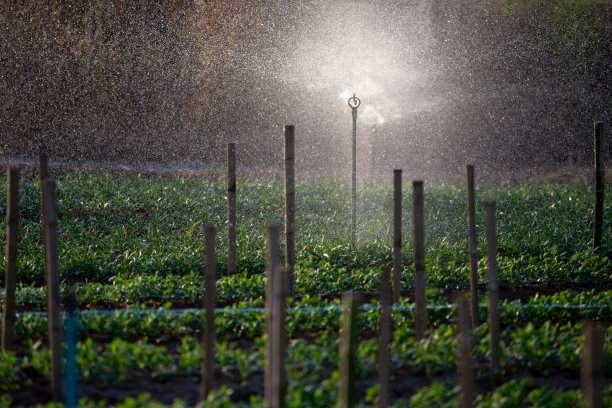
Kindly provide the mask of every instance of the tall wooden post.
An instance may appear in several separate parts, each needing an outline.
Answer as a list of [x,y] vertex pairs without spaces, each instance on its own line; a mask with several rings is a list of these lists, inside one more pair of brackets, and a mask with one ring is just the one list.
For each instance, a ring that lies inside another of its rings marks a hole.
[[215,228],[209,225],[205,227],[205,274],[204,297],[205,317],[204,334],[203,338],[204,344],[204,357],[202,371],[202,378],[200,392],[200,401],[205,401],[210,391],[214,388],[215,376],[215,319],[216,297],[216,269],[215,246]]
[[7,227],[7,259],[5,275],[5,289],[3,315],[2,336],[2,350],[9,351],[14,349],[15,300],[17,273],[18,230],[19,218],[19,169],[15,167],[8,168],[7,201],[7,213],[6,217]]
[[488,262],[488,273],[489,277],[488,288],[489,312],[489,327],[491,354],[491,376],[493,383],[498,384],[501,382],[500,349],[499,312],[498,313],[499,295],[499,291],[497,265],[496,258],[497,254],[496,231],[496,201],[485,201],[486,217],[486,229]]
[[286,276],[287,280],[286,285],[287,291],[287,295],[291,297],[295,295],[295,214],[296,210],[295,205],[295,151],[294,146],[295,142],[294,125],[286,125],[284,128],[284,148],[285,176],[284,180],[285,200],[285,241],[286,267],[287,271]]
[[235,145],[234,141],[227,144],[227,213],[228,235],[227,260],[228,275],[234,275],[237,271],[237,254],[236,231],[236,168]]
[[462,408],[471,408],[473,405],[473,387],[474,375],[472,365],[472,332],[470,326],[470,320],[467,301],[464,296],[459,295],[456,300],[457,305],[458,323],[459,373],[461,392],[461,403]]
[[391,313],[390,309],[391,299],[391,286],[389,269],[385,267],[382,271],[381,292],[380,303],[381,307],[379,321],[379,334],[380,338],[379,353],[379,381],[380,387],[378,408],[385,408],[389,406],[390,400],[390,352],[389,348],[391,343],[392,334]]
[[340,370],[340,387],[338,397],[338,408],[348,408],[352,407],[357,403],[357,399],[355,389],[355,382],[357,375],[357,368],[358,364],[357,353],[357,343],[359,330],[358,323],[358,318],[359,308],[362,302],[362,296],[359,294],[345,294],[343,297],[343,302],[346,306],[342,331],[341,347],[340,352],[341,363]]
[[59,276],[57,242],[57,230],[56,189],[54,182],[48,181],[46,184],[46,205],[46,220],[47,226],[45,240],[45,249],[47,260],[46,269],[48,332],[49,346],[51,353],[51,376],[50,380],[52,397],[53,401],[58,402],[62,401],[63,390],[62,377],[62,324],[59,305]]
[[475,210],[474,165],[467,165],[466,170],[467,197],[468,219],[469,258],[470,266],[470,279],[472,327],[476,327],[480,325],[479,312],[478,281],[478,265],[477,248],[476,227]]
[[398,303],[400,298],[401,288],[402,255],[402,173],[402,169],[394,169],[394,182],[394,225],[393,248],[393,303]]
[[604,355],[603,351],[604,337],[604,331],[593,322],[588,322],[583,329],[584,341],[584,348],[582,356],[581,369],[581,381],[582,391],[587,403],[587,408],[603,408],[604,364]]
[[415,322],[416,339],[420,339],[424,338],[427,325],[426,298],[425,256],[424,237],[424,190],[422,181],[413,181],[413,210],[414,220],[413,225],[415,269],[415,301],[416,305]]
[[[46,183],[48,180],[49,176],[48,163],[48,159],[47,154],[43,152],[39,156],[39,177],[41,196],[42,201],[46,196],[45,191],[46,187]],[[46,215],[44,212],[42,215],[43,219]],[[44,203],[43,201],[42,206],[44,210]]]
[[272,224],[267,226],[268,240],[267,269],[268,282],[266,298],[267,324],[267,341],[266,348],[267,360],[265,370],[264,389],[265,408],[282,408],[285,404],[286,383],[285,360],[286,341],[285,324],[285,314],[284,269],[280,267],[279,256],[279,243],[280,225]]
[[[39,180],[41,200],[41,221],[42,225],[41,232],[42,230],[41,238],[43,243],[46,242],[46,231],[47,225],[46,218],[47,210],[46,202],[47,198],[47,194],[46,190],[49,177],[48,163],[48,159],[46,153],[42,152],[39,156]],[[46,251],[43,253],[45,268],[47,268],[47,256]]]
[[601,246],[602,239],[604,200],[605,176],[605,157],[604,153],[605,139],[605,135],[604,131],[605,127],[603,122],[594,122],[594,154],[595,176],[595,205],[594,212],[593,235],[593,251],[599,251]]

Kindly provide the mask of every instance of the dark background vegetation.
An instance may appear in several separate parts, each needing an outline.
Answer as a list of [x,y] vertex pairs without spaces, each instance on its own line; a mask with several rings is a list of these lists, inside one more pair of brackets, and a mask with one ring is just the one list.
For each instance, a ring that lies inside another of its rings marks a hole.
[[[315,11],[324,1],[210,1],[176,0],[159,2],[102,0],[68,1],[64,0],[6,1],[1,6],[0,87],[0,153],[9,156],[35,156],[43,146],[53,157],[83,160],[192,163],[216,166],[224,164],[225,141],[238,140],[241,163],[246,166],[267,166],[282,156],[278,141],[283,124],[300,117],[298,131],[304,136],[302,166],[322,169],[338,166],[338,146],[331,142],[327,132],[350,128],[328,112],[338,95],[319,94],[280,82],[273,68],[299,56],[293,55],[296,45],[310,39],[304,33],[317,24]],[[430,65],[439,71],[442,81],[423,88],[444,101],[442,108],[405,117],[402,121],[391,123],[379,134],[380,146],[376,159],[448,170],[472,161],[500,168],[555,165],[570,162],[586,165],[592,161],[592,121],[610,119],[612,111],[612,7],[609,2],[584,0],[431,0],[421,18],[428,19],[432,40],[422,52]],[[374,13],[411,13],[409,1],[384,2],[360,1]]]

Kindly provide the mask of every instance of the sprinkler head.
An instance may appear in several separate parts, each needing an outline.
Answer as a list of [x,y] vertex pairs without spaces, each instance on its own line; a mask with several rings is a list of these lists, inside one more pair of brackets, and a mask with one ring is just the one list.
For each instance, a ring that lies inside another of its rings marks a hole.
[[359,97],[358,99],[354,93],[352,97],[348,99],[348,104],[351,109],[356,109],[360,106],[360,102],[361,104]]

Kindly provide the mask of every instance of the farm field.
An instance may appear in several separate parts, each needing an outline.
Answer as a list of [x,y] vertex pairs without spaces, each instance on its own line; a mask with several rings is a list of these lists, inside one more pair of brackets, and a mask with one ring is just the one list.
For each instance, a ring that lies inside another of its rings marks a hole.
[[[57,176],[60,288],[62,303],[76,308],[78,335],[76,353],[82,406],[194,406],[197,402],[202,362],[202,310],[204,225],[214,225],[217,230],[217,388],[204,407],[263,406],[263,372],[265,364],[265,224],[284,221],[283,182],[273,178],[239,178],[237,192],[237,242],[238,274],[227,276],[226,181],[215,176],[179,178],[94,173],[68,172]],[[611,188],[607,185],[602,251],[592,253],[593,186],[582,184],[563,185],[530,183],[516,187],[476,187],[480,313],[482,324],[474,329],[473,357],[476,374],[475,407],[581,407],[580,379],[581,331],[585,320],[597,320],[604,326],[605,402],[612,407],[612,283]],[[358,191],[357,244],[350,242],[350,187],[330,179],[296,184],[296,296],[287,301],[287,407],[328,407],[337,400],[342,293],[363,292],[367,298],[360,314],[358,389],[360,405],[371,406],[377,402],[378,316],[381,269],[392,266],[393,194],[391,183],[361,184]],[[402,299],[392,310],[394,329],[391,349],[392,401],[397,407],[458,407],[455,294],[469,291],[466,194],[463,184],[425,184],[425,232],[428,330],[425,339],[414,338],[414,282],[411,184],[404,182]],[[50,359],[46,344],[47,330],[38,179],[24,179],[21,183],[16,334],[18,350],[0,354],[0,406],[48,404]],[[503,383],[494,387],[489,380],[487,324],[487,267],[483,200],[496,200]],[[6,181],[0,180],[0,216],[6,217]],[[0,257],[6,259],[6,224],[0,224]]]

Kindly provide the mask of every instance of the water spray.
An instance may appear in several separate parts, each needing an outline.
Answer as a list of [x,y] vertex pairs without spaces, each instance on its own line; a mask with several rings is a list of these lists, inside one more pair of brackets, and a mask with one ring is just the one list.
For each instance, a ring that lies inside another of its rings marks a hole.
[[356,240],[356,132],[357,110],[361,102],[359,98],[358,99],[354,93],[353,96],[348,99],[348,104],[352,111],[352,241],[355,242]]

